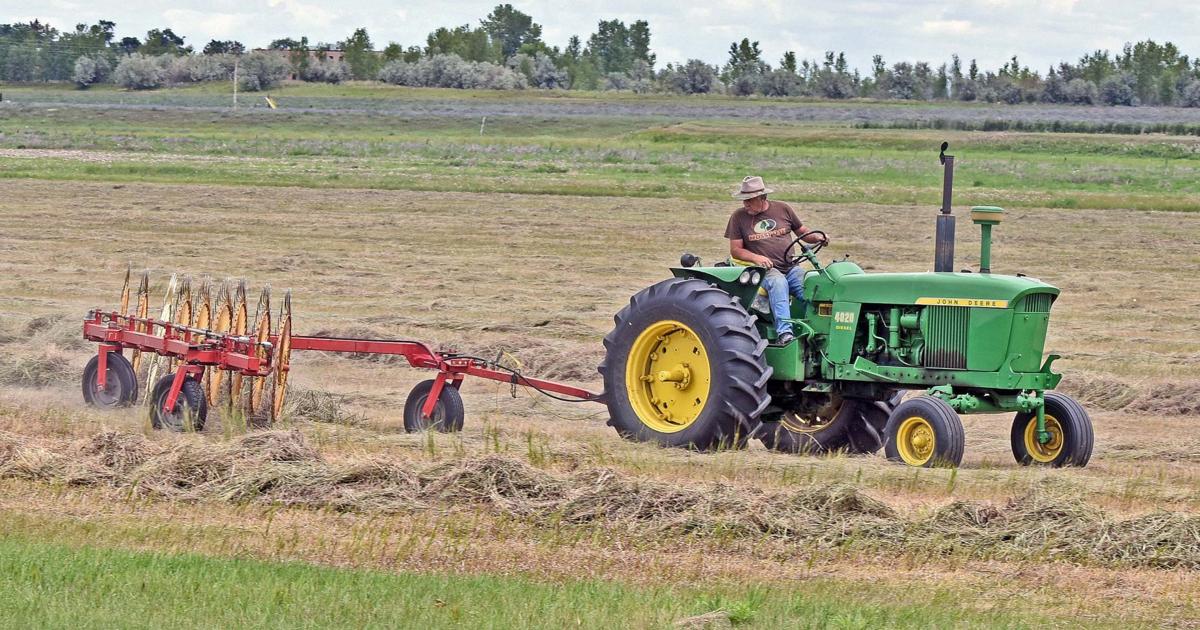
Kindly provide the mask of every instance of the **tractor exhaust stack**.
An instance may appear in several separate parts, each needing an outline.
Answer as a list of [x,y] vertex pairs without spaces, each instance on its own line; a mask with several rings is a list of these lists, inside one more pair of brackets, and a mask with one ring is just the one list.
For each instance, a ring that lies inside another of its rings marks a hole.
[[937,216],[935,242],[935,257],[934,272],[953,272],[954,262],[955,227],[955,218],[952,212],[952,198],[954,163],[954,156],[945,153],[949,146],[948,142],[943,142],[939,154],[939,159],[944,168],[944,175],[941,213]]

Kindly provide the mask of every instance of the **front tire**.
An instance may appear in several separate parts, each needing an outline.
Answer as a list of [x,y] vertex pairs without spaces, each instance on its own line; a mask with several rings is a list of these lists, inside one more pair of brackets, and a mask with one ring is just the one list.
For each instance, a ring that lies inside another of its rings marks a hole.
[[1074,466],[1081,467],[1086,466],[1093,450],[1094,438],[1092,422],[1083,407],[1069,396],[1055,392],[1046,392],[1045,397],[1046,430],[1051,433],[1051,440],[1043,445],[1036,440],[1036,412],[1021,412],[1016,414],[1010,435],[1012,450],[1016,461],[1022,465],[1040,465],[1054,467]]
[[759,417],[770,401],[766,386],[772,372],[765,360],[766,343],[756,331],[753,317],[729,294],[699,279],[669,278],[637,293],[615,317],[615,327],[604,339],[606,355],[599,369],[603,377],[611,425],[626,439],[701,450],[742,447],[759,422]]
[[893,410],[885,430],[885,454],[889,460],[899,462],[918,467],[956,467],[960,465],[963,457],[965,442],[964,430],[960,417],[948,404],[939,398],[928,396],[920,396],[901,403]]

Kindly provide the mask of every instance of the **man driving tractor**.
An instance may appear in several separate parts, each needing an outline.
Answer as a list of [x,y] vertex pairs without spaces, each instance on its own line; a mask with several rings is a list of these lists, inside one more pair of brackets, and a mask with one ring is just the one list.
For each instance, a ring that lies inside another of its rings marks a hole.
[[767,292],[777,334],[776,345],[786,345],[794,340],[791,321],[790,295],[803,301],[803,270],[788,259],[789,250],[796,237],[814,244],[828,241],[821,233],[810,233],[790,205],[780,201],[769,201],[766,196],[774,191],[766,186],[761,176],[747,176],[742,181],[739,189],[732,194],[733,198],[742,200],[743,205],[731,215],[725,233],[730,242],[730,255],[737,262],[765,267],[767,271],[762,283]]

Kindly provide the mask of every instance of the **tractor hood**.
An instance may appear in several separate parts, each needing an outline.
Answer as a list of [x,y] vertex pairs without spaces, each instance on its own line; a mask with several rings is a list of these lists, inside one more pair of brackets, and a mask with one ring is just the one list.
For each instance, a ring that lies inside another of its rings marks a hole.
[[[993,274],[927,272],[923,273],[880,273],[843,275],[831,284],[822,283],[813,299],[865,303],[907,305],[980,306],[994,308],[1009,308],[1028,293],[1047,293],[1056,297],[1060,292],[1057,288],[1033,278]],[[831,295],[820,295],[829,291]]]

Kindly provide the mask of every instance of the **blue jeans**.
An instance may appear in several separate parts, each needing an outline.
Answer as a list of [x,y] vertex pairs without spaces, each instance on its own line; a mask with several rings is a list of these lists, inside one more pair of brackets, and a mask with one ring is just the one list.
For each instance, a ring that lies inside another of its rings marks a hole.
[[766,289],[771,307],[771,311],[775,321],[776,332],[780,334],[792,332],[792,324],[786,320],[792,318],[789,297],[794,296],[799,301],[804,301],[803,282],[804,272],[798,264],[787,271],[786,275],[774,268],[767,270],[761,285]]

